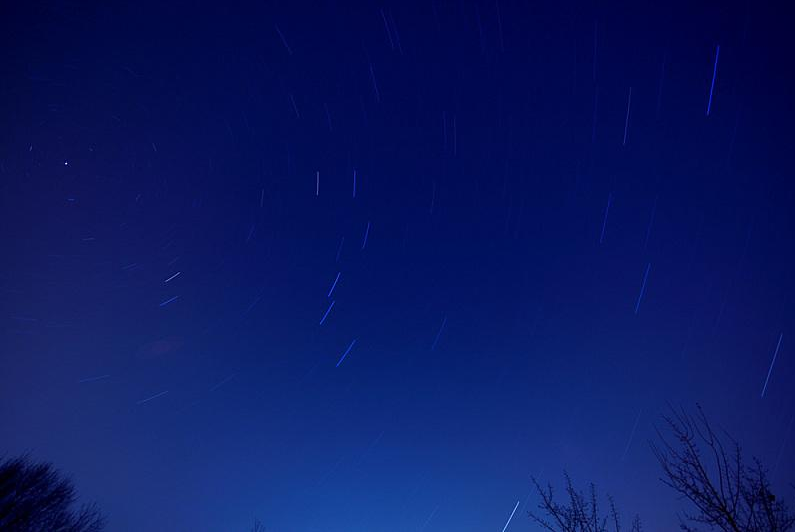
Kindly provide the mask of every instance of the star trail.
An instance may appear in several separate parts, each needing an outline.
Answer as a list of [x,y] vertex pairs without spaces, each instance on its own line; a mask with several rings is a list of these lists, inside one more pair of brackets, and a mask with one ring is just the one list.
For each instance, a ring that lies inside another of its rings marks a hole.
[[699,406],[771,469],[768,476],[784,495],[795,478],[795,362],[791,342],[795,317],[795,150],[791,29],[778,8],[750,3],[551,3],[509,1],[321,2],[228,3],[36,2],[5,6],[3,15],[0,159],[2,313],[0,317],[0,455],[49,459],[73,477],[81,497],[103,509],[109,530],[249,530],[256,518],[271,532],[542,531],[527,515],[539,505],[532,478],[561,492],[563,473],[610,494],[627,517],[639,514],[647,531],[674,530],[682,503],[661,481],[650,446],[666,408]]

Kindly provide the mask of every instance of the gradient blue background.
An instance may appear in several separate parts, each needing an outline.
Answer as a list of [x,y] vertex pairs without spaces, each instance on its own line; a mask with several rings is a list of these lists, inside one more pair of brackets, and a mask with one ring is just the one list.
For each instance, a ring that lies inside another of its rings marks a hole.
[[[59,2],[6,3],[0,11],[0,211],[2,314],[0,365],[0,454],[30,452],[72,474],[85,500],[95,500],[109,517],[109,530],[245,530],[257,516],[272,531],[500,531],[517,501],[521,502],[508,531],[535,530],[526,513],[539,502],[531,493],[530,475],[559,484],[565,468],[581,486],[590,481],[612,494],[625,514],[639,513],[650,531],[672,530],[681,504],[662,484],[647,443],[668,403],[692,408],[696,403],[772,469],[772,481],[785,492],[795,470],[793,174],[792,18],[776,7],[754,2],[476,2],[307,3]],[[706,113],[717,45],[721,47],[710,117]],[[776,344],[784,335],[764,398],[760,397]],[[335,308],[320,327],[336,272]],[[623,142],[629,89],[633,91],[625,146]],[[634,310],[648,264],[647,282],[637,315]],[[354,338],[357,342],[338,368],[337,362]]]

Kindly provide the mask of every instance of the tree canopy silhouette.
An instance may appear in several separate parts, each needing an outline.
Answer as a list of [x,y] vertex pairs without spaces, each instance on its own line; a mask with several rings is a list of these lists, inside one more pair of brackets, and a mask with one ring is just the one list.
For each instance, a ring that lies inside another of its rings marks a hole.
[[[697,413],[694,417],[683,410],[671,409],[671,413],[663,417],[666,435],[658,429],[659,442],[651,442],[651,448],[662,469],[662,482],[681,495],[694,508],[679,515],[681,529],[686,532],[697,532],[704,530],[727,532],[786,532],[795,529],[795,517],[784,502],[774,495],[766,470],[758,460],[753,459],[751,465],[744,461],[739,444],[726,433],[718,434],[708,421],[701,408],[697,406]],[[566,473],[565,497],[557,500],[552,485],[542,487],[535,478],[532,479],[541,501],[538,507],[542,514],[529,512],[530,518],[550,532],[620,532],[621,526],[618,512],[610,497],[606,513],[600,510],[595,487],[592,483],[587,494],[575,488],[570,478]],[[637,516],[631,526],[631,532],[640,532],[641,524]]]
[[[608,497],[608,508],[606,513],[601,513],[595,485],[591,484],[587,494],[575,488],[568,474],[565,474],[566,484],[566,495],[562,502],[556,501],[553,487],[549,485],[544,489],[534,477],[532,480],[541,499],[539,506],[543,516],[529,511],[529,517],[547,531],[554,532],[620,532],[622,529],[620,517],[612,498]],[[641,524],[639,519],[636,515],[631,525],[631,532],[641,532]]]
[[70,532],[98,532],[104,529],[104,519],[94,505],[85,505],[75,508],[77,496],[72,482],[66,478],[49,463],[33,463],[28,456],[17,457],[0,461],[0,530],[8,532],[38,532],[47,531]]
[[699,525],[726,532],[785,532],[795,527],[795,517],[783,502],[774,495],[765,469],[757,459],[753,459],[752,465],[747,464],[743,458],[740,445],[724,431],[722,436],[714,430],[699,406],[695,417],[681,409],[663,417],[671,436],[665,437],[658,429],[659,443],[652,443],[652,449],[663,470],[663,482],[684,497],[695,507],[694,511],[680,515],[681,529],[687,532],[697,532]]

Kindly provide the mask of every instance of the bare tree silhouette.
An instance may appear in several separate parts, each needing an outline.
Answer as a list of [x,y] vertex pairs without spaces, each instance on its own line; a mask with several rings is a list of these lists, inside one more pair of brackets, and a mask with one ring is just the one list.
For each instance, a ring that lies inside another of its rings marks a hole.
[[716,434],[699,405],[697,416],[691,416],[684,411],[671,408],[671,414],[663,417],[672,437],[667,438],[657,431],[661,443],[652,443],[652,449],[663,470],[664,476],[661,480],[692,503],[695,508],[695,513],[685,513],[679,516],[682,530],[689,532],[697,532],[697,526],[704,525],[710,530],[720,530],[726,532],[785,532],[795,527],[795,517],[773,493],[764,468],[756,458],[751,466],[743,461],[740,445],[725,432],[722,437]]
[[[530,518],[544,529],[551,532],[618,532],[622,530],[620,517],[611,497],[608,497],[608,511],[604,515],[600,511],[595,485],[591,483],[587,494],[575,488],[568,473],[564,473],[566,482],[566,496],[563,503],[556,502],[553,488],[549,483],[545,489],[535,478],[531,478],[541,499],[538,507],[544,513],[540,515],[529,511]],[[641,532],[641,522],[636,515],[631,525],[630,532]]]
[[0,461],[0,530],[8,532],[36,532],[47,531],[70,532],[98,532],[104,529],[104,519],[94,505],[83,505],[77,509],[73,508],[77,498],[75,489],[70,480],[64,477],[49,463],[32,463],[28,456],[17,457]]

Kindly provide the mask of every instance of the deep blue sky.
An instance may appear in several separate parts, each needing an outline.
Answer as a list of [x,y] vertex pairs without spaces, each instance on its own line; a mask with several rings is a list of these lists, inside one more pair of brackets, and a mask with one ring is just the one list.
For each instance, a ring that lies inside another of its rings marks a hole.
[[[0,335],[0,454],[31,453],[72,473],[83,497],[102,506],[113,530],[244,530],[257,516],[274,532],[500,531],[517,501],[521,502],[508,531],[535,531],[526,514],[535,504],[529,476],[560,483],[565,468],[581,485],[594,480],[628,514],[639,512],[650,531],[671,530],[680,504],[662,485],[647,443],[668,403],[692,408],[696,403],[770,467],[777,486],[793,480],[795,402],[793,112],[791,16],[762,2],[427,2],[359,3],[326,1],[265,3],[129,2],[22,3],[0,8],[0,213],[2,309]],[[780,347],[763,398],[762,391],[780,337]]]

